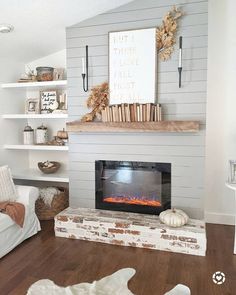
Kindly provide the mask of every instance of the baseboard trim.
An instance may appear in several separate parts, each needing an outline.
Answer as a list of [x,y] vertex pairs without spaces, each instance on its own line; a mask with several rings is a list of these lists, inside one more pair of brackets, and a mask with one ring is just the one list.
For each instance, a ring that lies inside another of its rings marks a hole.
[[235,216],[230,214],[225,214],[214,212],[209,212],[205,211],[205,222],[210,223],[220,224],[229,225],[234,225],[235,223]]

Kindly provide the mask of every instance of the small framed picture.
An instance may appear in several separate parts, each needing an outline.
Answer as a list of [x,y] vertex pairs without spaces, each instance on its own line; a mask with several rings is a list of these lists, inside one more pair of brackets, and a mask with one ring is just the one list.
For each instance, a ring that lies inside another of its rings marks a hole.
[[25,111],[26,114],[39,114],[40,108],[40,100],[37,98],[30,98],[26,100]]
[[236,160],[231,160],[229,161],[230,165],[230,169],[229,180],[230,183],[236,183]]
[[62,92],[59,96],[59,108],[62,110],[67,110],[67,96],[66,92]]
[[54,80],[63,80],[65,69],[63,68],[54,68]]
[[53,111],[58,109],[59,105],[57,97],[57,91],[55,90],[51,91],[41,91],[40,94],[41,109],[41,113],[52,113]]

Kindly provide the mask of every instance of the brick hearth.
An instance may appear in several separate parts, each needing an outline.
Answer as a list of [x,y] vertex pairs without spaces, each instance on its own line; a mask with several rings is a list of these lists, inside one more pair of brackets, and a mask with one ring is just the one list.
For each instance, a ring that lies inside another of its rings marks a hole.
[[191,219],[186,226],[178,228],[171,228],[160,222],[158,216],[123,212],[111,211],[94,209],[82,208],[75,209],[67,208],[55,217],[55,233],[57,237],[61,237],[85,240],[125,246],[129,246],[176,252],[196,255],[205,256],[206,248],[206,241],[205,222]]

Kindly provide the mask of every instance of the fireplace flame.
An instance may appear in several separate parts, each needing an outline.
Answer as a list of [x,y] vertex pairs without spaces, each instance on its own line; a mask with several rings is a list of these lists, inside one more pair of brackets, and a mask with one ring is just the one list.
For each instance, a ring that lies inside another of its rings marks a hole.
[[161,203],[157,200],[151,200],[147,198],[141,197],[143,198],[133,197],[120,196],[118,197],[106,197],[104,198],[104,202],[113,203],[122,203],[136,205],[150,206],[157,207],[161,207]]

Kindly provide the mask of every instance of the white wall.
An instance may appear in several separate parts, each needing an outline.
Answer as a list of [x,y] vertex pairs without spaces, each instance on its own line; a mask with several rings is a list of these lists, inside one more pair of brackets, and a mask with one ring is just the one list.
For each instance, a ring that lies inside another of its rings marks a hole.
[[49,55],[45,56],[41,58],[28,63],[26,66],[26,69],[28,69],[27,66],[28,66],[33,70],[34,70],[39,66],[49,66],[57,68],[66,68],[66,49],[64,49]]
[[235,16],[236,4],[235,0],[209,0],[209,12],[208,33],[209,37],[208,50],[208,85],[207,108],[206,158],[206,186],[205,209],[205,217],[208,222],[228,224],[233,224],[235,211],[234,192],[225,187],[225,182],[228,177],[228,159],[236,159],[236,104],[235,91],[236,69],[236,20]]

